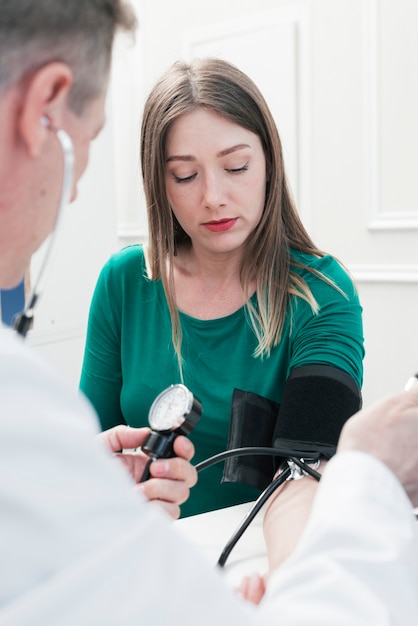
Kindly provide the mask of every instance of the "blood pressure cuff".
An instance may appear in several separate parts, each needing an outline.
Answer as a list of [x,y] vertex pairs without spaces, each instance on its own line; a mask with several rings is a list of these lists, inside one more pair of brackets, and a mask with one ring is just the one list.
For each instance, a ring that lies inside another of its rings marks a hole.
[[293,370],[284,387],[281,403],[279,404],[252,392],[235,389],[232,396],[231,417],[228,444],[228,449],[251,446],[256,447],[274,447],[277,451],[277,455],[266,456],[256,455],[233,457],[225,461],[222,482],[242,482],[263,490],[270,482],[282,460],[290,456],[304,457],[321,456],[329,459],[335,454],[340,432],[346,420],[361,408],[362,401],[360,389],[352,377],[340,369],[324,365],[307,365]]

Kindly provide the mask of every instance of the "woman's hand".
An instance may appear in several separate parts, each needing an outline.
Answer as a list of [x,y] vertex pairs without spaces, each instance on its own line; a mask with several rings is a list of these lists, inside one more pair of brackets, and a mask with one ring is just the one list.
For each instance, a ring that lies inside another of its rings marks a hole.
[[136,489],[140,490],[149,501],[162,507],[174,520],[180,516],[180,505],[186,501],[190,494],[190,488],[197,483],[197,471],[189,462],[194,455],[194,446],[188,438],[183,436],[178,436],[174,443],[174,451],[177,456],[167,459],[160,459],[152,462],[149,468],[150,477],[147,481],[140,483],[146,465],[150,458],[139,449],[145,442],[150,432],[150,428],[132,428],[127,426],[119,425],[97,435],[104,443],[120,460],[128,470],[136,484]]
[[255,604],[259,604],[264,596],[266,589],[266,584],[265,579],[260,575],[255,573],[244,577],[240,585],[237,590],[237,593],[244,599]]

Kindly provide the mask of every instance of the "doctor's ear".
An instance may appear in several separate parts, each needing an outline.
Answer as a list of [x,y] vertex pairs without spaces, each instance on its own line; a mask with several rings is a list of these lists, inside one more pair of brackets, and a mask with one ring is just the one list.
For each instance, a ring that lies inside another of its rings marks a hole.
[[54,122],[53,126],[61,127],[61,121],[68,110],[68,97],[73,81],[72,71],[68,65],[60,62],[53,62],[39,69],[31,78],[23,99],[18,121],[18,130],[21,138],[24,142],[31,157],[36,157],[40,153],[43,143],[49,135],[45,134],[45,130],[52,125],[52,118]]

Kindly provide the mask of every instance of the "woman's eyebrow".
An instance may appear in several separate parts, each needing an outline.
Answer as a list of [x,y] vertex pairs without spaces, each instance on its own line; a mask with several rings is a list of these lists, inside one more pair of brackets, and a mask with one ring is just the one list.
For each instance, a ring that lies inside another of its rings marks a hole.
[[[251,148],[250,144],[238,144],[233,146],[232,146],[218,152],[216,156],[219,157],[225,156],[229,154],[240,150],[246,148]],[[190,155],[172,155],[166,158],[166,162],[179,161],[187,162],[196,160],[194,156]]]
[[166,162],[177,161],[194,161],[195,159],[196,158],[191,155],[173,155],[166,158]]
[[231,147],[225,149],[217,153],[217,156],[220,157],[225,156],[236,151],[238,151],[245,148],[250,148],[252,147],[248,144],[238,144]]

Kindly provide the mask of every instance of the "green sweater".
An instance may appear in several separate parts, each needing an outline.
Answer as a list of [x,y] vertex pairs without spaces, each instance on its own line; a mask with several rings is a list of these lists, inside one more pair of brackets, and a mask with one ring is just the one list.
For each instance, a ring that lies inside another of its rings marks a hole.
[[[194,464],[226,449],[229,428],[232,391],[236,388],[255,393],[280,404],[284,385],[292,369],[304,365],[315,363],[332,365],[345,371],[361,386],[362,382],[363,336],[360,304],[352,281],[336,261],[330,256],[319,258],[292,251],[293,257],[331,278],[349,298],[344,297],[334,288],[307,271],[299,270],[309,285],[320,307],[319,313],[314,315],[309,305],[299,297],[294,305],[292,326],[286,318],[282,341],[272,350],[269,359],[253,358],[256,340],[243,308],[226,317],[210,320],[198,320],[180,312],[183,333],[184,383],[202,403],[203,409],[201,420],[190,436],[196,448]],[[126,423],[134,427],[148,425],[148,411],[155,397],[168,386],[180,382],[177,361],[172,344],[170,319],[161,281],[149,281],[142,246],[135,245],[125,248],[111,257],[100,274],[92,300],[80,386],[95,407],[103,429]],[[223,468],[221,463],[202,471],[189,499],[182,507],[182,516],[199,513],[251,500],[259,495],[259,491],[246,485],[234,483],[220,484]]]

